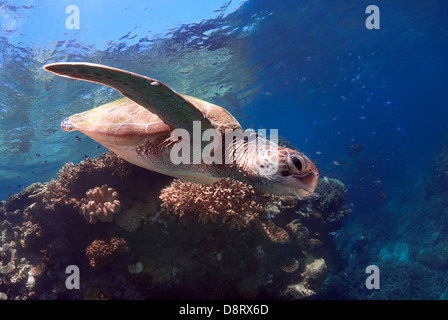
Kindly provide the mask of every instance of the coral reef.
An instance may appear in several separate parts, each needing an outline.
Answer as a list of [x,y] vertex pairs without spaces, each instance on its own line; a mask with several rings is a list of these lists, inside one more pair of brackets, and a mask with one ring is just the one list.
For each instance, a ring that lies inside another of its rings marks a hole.
[[[110,152],[106,152],[95,159],[86,158],[78,164],[74,164],[70,162],[64,165],[58,173],[58,179],[54,179],[44,185],[44,190],[36,196],[39,198],[43,197],[43,202],[48,206],[53,206],[59,204],[69,203],[73,200],[72,195],[80,199],[81,193],[84,193],[86,189],[96,187],[96,185],[92,185],[93,179],[90,177],[97,176],[103,181],[111,181],[110,177],[120,178],[112,181],[120,181],[123,177],[128,177],[132,175],[134,166]],[[84,190],[80,190],[76,187],[88,186]],[[99,177],[98,173],[103,173]]]
[[[85,159],[79,165],[68,164],[60,171],[58,179],[44,184],[34,184],[0,204],[0,296],[9,299],[149,299],[178,298],[219,299],[300,299],[312,297],[327,275],[328,269],[336,257],[329,232],[336,230],[347,211],[343,198],[343,185],[334,180],[335,190],[322,187],[320,198],[325,206],[315,199],[303,201],[284,197],[276,197],[256,192],[250,186],[228,179],[209,185],[200,185],[178,180],[123,163],[111,153],[95,159]],[[114,223],[86,223],[84,217],[86,211],[90,220],[93,216],[100,221],[96,213],[100,203],[104,212],[105,204],[120,200],[120,211],[113,214]],[[67,265],[77,265],[83,274],[79,290],[68,290],[65,285]],[[327,183],[321,179],[319,185]],[[87,208],[90,201],[95,204]]]
[[327,276],[327,267],[323,258],[317,259],[310,255],[309,254],[305,260],[305,268],[301,274],[302,280],[301,282],[295,284],[291,284],[287,286],[285,293],[295,299],[300,299],[307,298],[314,295],[315,291],[312,290],[319,288],[322,283],[323,283]]
[[428,182],[427,180],[426,192],[430,194],[444,192],[448,192],[448,142],[445,142],[442,147],[439,153],[434,156],[432,162],[431,168],[432,170],[432,175]]
[[112,188],[108,188],[106,184],[101,187],[97,187],[93,189],[88,190],[86,193],[87,198],[82,198],[81,203],[80,210],[86,220],[87,221],[92,224],[96,223],[98,219],[103,222],[112,222],[115,216],[120,210],[120,205],[119,196],[116,190]]
[[197,215],[199,221],[203,224],[211,222],[215,223],[219,221],[228,224],[231,229],[245,227],[263,210],[263,202],[267,196],[257,192],[249,185],[227,178],[213,184],[202,184],[176,180],[162,190],[160,196],[162,203],[162,207],[166,208],[169,212],[173,212],[181,217],[185,215]]
[[128,242],[124,239],[119,237],[113,237],[109,239],[95,239],[86,249],[86,256],[88,257],[90,266],[93,268],[102,268],[110,263],[118,256],[129,252]]
[[120,227],[129,232],[134,232],[140,227],[142,222],[156,215],[157,211],[157,204],[155,201],[151,201],[148,203],[137,201],[133,203],[132,207],[126,210],[121,210],[116,216],[115,223]]
[[278,226],[270,220],[267,220],[263,221],[257,218],[255,221],[256,221],[256,225],[261,233],[261,234],[265,236],[265,238],[274,243],[285,244],[289,242],[290,238],[288,232],[287,232],[282,228]]
[[[443,299],[448,300],[448,280],[446,276],[448,265],[448,183],[446,176],[448,169],[448,143],[445,143],[439,152],[434,155],[432,163],[432,176],[421,179],[407,188],[391,194],[386,203],[378,206],[375,210],[349,221],[345,226],[343,232],[338,232],[334,239],[335,245],[339,248],[343,263],[338,271],[332,272],[317,293],[320,297],[330,297],[336,299],[380,299],[385,300],[402,299]],[[372,264],[377,266],[381,273],[380,290],[366,290],[365,276],[359,276],[360,266],[365,267]]]

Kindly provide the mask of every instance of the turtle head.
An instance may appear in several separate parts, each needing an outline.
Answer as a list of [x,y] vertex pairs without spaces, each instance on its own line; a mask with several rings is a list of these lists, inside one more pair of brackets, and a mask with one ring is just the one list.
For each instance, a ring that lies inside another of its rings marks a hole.
[[268,192],[281,195],[290,195],[298,197],[300,199],[316,196],[313,192],[316,188],[318,183],[319,173],[312,161],[305,155],[298,151],[278,146],[272,144],[266,148],[259,148],[257,156],[257,162],[259,174],[267,183],[269,189]]

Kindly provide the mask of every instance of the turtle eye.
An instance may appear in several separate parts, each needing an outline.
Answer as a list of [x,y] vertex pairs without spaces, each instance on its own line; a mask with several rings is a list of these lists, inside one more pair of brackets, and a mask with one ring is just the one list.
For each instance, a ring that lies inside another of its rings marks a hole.
[[298,158],[293,156],[292,159],[291,158],[293,164],[298,171],[301,171],[303,169],[303,165],[302,161]]

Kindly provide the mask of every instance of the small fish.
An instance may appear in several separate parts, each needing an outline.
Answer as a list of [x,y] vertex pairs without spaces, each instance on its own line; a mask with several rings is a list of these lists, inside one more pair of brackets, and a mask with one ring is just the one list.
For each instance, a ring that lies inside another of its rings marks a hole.
[[337,161],[336,160],[332,163],[334,163],[334,165],[338,166],[342,165]]
[[320,155],[323,153],[320,151],[316,151],[315,153],[316,155]]
[[362,116],[359,118],[365,120],[367,118],[364,116]]
[[34,154],[38,157],[40,157],[42,155],[39,153]]
[[348,99],[346,97],[342,95],[341,98],[341,99],[346,100]]

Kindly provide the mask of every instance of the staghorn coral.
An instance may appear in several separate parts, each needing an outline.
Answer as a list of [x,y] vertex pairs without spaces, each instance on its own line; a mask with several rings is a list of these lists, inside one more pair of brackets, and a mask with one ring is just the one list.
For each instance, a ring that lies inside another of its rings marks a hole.
[[113,261],[116,256],[129,252],[128,242],[124,239],[119,237],[112,237],[109,239],[96,239],[87,247],[85,252],[88,259],[91,267],[96,269],[105,267]]
[[220,222],[229,225],[230,229],[245,227],[264,209],[264,205],[269,196],[255,191],[251,186],[232,179],[223,179],[218,182],[211,184],[201,184],[177,180],[173,181],[170,185],[162,189],[160,196],[162,203],[162,207],[180,216],[184,216],[198,214],[198,221],[204,224],[211,222],[215,223]]
[[112,222],[115,214],[119,212],[121,207],[118,198],[119,196],[115,189],[109,188],[106,184],[101,187],[97,187],[93,189],[89,189],[86,193],[87,198],[81,199],[81,203],[80,210],[84,217],[89,223],[94,224],[99,220],[103,222]]

